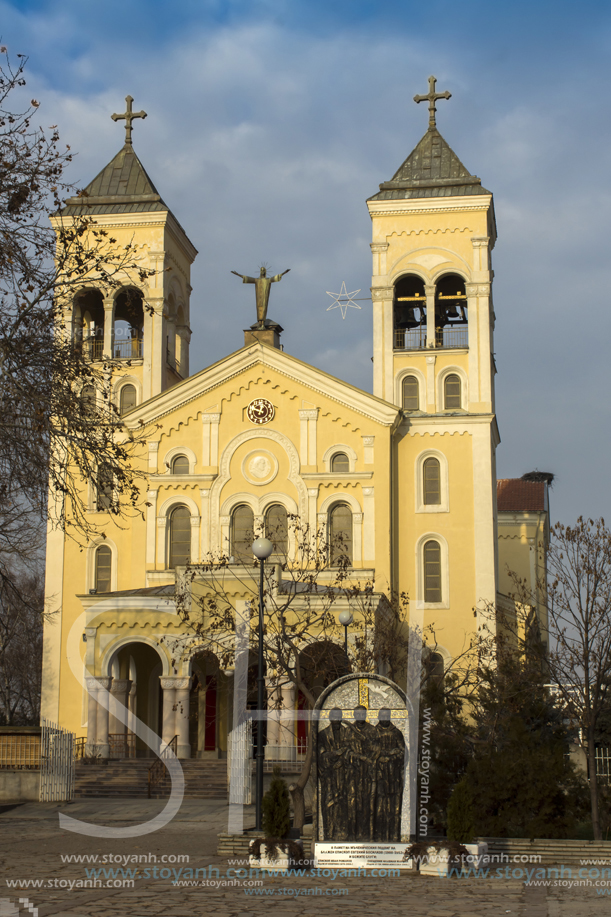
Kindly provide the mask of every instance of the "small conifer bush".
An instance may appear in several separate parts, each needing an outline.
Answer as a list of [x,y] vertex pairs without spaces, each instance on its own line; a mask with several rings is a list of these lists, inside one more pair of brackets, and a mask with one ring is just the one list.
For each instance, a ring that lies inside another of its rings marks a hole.
[[290,827],[290,808],[289,793],[285,782],[281,776],[280,768],[275,766],[270,787],[263,797],[262,804],[262,826],[266,837],[281,838],[285,837]]
[[467,779],[463,777],[455,786],[449,801],[447,811],[447,834],[449,839],[462,844],[469,843],[473,840],[475,830],[472,792]]

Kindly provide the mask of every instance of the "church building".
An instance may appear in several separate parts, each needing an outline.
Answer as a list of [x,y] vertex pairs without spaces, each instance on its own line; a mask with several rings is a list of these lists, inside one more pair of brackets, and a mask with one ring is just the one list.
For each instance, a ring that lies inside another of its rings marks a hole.
[[[144,482],[142,512],[114,522],[111,512],[112,488],[100,469],[98,484],[84,495],[88,512],[106,536],[92,539],[83,550],[57,528],[48,534],[46,588],[49,609],[58,611],[45,625],[42,715],[86,739],[88,748],[101,757],[145,754],[128,727],[96,700],[102,688],[166,742],[177,736],[178,757],[225,757],[232,716],[234,671],[186,635],[174,598],[185,567],[210,558],[224,556],[237,565],[250,555],[251,534],[282,530],[289,518],[340,539],[355,581],[372,583],[377,597],[407,593],[411,610],[434,629],[436,662],[447,670],[466,648],[486,609],[495,606],[507,545],[514,565],[528,570],[534,540],[545,541],[548,523],[545,485],[534,509],[508,502],[500,540],[497,513],[495,378],[491,253],[497,239],[492,193],[465,167],[437,129],[435,80],[430,80],[428,130],[399,168],[366,202],[371,220],[373,393],[362,391],[283,350],[280,324],[265,315],[269,283],[256,285],[258,320],[243,333],[236,328],[235,351],[190,376],[191,310],[206,308],[196,293],[191,304],[190,270],[197,250],[155,187],[131,144],[131,100],[128,96],[126,144],[86,188],[86,196],[68,200],[63,219],[85,214],[109,231],[119,247],[133,240],[149,279],[110,290],[90,279],[71,303],[71,332],[93,362],[113,359],[112,394],[127,431],[139,440],[132,459]],[[298,722],[267,739],[296,757],[304,750],[305,727]],[[271,311],[278,320],[291,289],[286,281],[271,287]],[[283,710],[295,710],[303,703],[290,683],[280,690]],[[293,565],[295,546],[287,535],[281,549]],[[345,632],[338,625],[336,643],[343,649]],[[250,642],[256,658],[256,630],[253,623]]]

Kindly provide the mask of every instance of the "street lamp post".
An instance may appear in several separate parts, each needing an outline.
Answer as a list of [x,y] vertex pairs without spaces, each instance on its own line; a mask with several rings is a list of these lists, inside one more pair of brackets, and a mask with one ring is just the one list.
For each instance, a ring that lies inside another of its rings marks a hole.
[[253,554],[258,558],[260,569],[259,596],[258,647],[258,684],[257,707],[258,720],[257,725],[256,770],[256,829],[261,831],[261,819],[263,788],[263,766],[264,760],[263,737],[263,718],[262,714],[264,702],[264,655],[263,632],[264,596],[264,567],[265,561],[271,554],[273,550],[273,544],[267,539],[261,536],[252,545]]
[[348,628],[353,621],[353,615],[351,611],[346,609],[340,612],[339,616],[339,620],[340,624],[344,626],[345,634],[345,654],[348,660]]

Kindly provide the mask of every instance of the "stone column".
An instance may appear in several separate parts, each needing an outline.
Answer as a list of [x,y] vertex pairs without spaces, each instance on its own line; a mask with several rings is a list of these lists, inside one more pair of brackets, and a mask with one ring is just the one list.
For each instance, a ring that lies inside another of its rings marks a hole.
[[98,686],[97,679],[92,677],[85,678],[88,695],[88,715],[87,730],[86,753],[89,756],[97,754],[97,692]]
[[435,284],[425,284],[427,319],[427,348],[432,348],[436,347],[435,320]]
[[191,676],[175,678],[176,704],[176,712],[175,725],[178,741],[177,756],[182,759],[187,759],[191,757],[191,747],[189,741],[190,686],[191,680]]
[[[109,733],[115,735],[125,736],[127,724],[120,719],[118,715],[118,707],[127,708],[127,699],[131,686],[129,679],[113,679],[110,691],[111,695],[110,702],[109,725]],[[125,717],[127,720],[127,710],[124,710]]]
[[175,678],[161,676],[160,682],[163,693],[162,722],[162,745],[168,745],[176,734],[175,723],[176,715]]
[[104,299],[104,321],[103,352],[105,356],[112,356],[113,329],[114,317],[114,294]]
[[97,700],[96,728],[97,732],[96,741],[96,753],[101,757],[107,759],[110,755],[108,734],[109,732],[109,713],[107,708],[100,700],[100,695],[104,690],[109,691],[112,683],[112,677],[100,677],[96,679],[98,685]]

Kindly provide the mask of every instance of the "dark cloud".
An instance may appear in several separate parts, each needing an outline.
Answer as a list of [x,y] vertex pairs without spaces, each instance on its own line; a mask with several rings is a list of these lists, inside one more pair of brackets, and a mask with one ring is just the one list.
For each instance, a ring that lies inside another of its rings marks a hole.
[[[338,309],[327,313],[327,290],[362,288],[366,296],[370,281],[370,224],[365,201],[395,170],[426,130],[426,113],[410,101],[414,93],[426,91],[426,77],[433,71],[454,98],[439,105],[439,128],[463,161],[495,195],[499,240],[494,254],[498,415],[502,438],[498,475],[515,476],[536,467],[558,473],[552,509],[557,518],[606,514],[610,496],[605,467],[609,443],[608,352],[610,330],[609,248],[611,213],[608,22],[604,8],[592,3],[575,24],[566,5],[528,4],[531,27],[518,42],[518,15],[527,5],[489,15],[490,4],[467,3],[471,28],[458,24],[453,4],[433,4],[434,22],[398,14],[398,4],[385,5],[384,17],[374,18],[367,4],[358,2],[342,27],[321,29],[303,3],[182,5],[174,22],[166,26],[168,5],[127,4],[120,29],[101,3],[66,2],[2,5],[4,42],[31,55],[28,92],[41,100],[43,120],[61,125],[62,137],[80,152],[72,171],[74,180],[85,185],[122,145],[122,129],[109,120],[129,91],[150,116],[134,127],[134,145],[158,188],[200,251],[193,273],[192,364],[196,370],[241,346],[243,328],[253,320],[253,295],[229,271],[253,272],[262,261],[291,272],[272,292],[270,314],[285,326],[284,347],[295,355],[366,389],[371,387],[371,313],[367,302],[342,320]],[[138,31],[134,10],[149,20]]]

